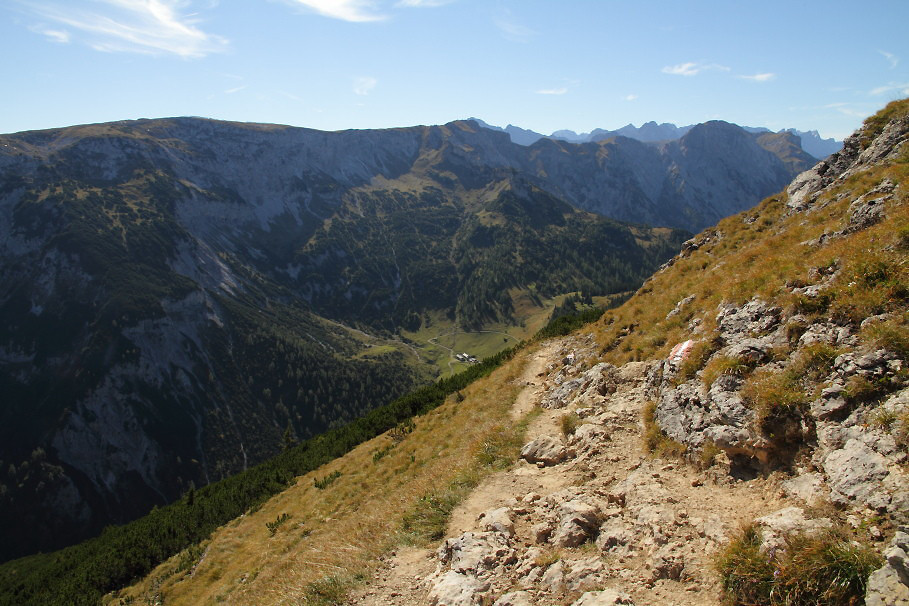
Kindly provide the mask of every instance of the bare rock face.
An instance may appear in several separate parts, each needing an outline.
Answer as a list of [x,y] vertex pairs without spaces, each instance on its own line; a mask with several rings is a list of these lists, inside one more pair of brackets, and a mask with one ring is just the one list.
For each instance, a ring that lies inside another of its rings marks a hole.
[[892,157],[909,137],[909,120],[905,118],[887,125],[882,133],[866,148],[862,150],[861,139],[864,134],[861,130],[844,140],[843,149],[796,177],[787,189],[789,207],[795,211],[800,211],[809,208],[823,189],[870,165]]
[[511,516],[511,510],[506,507],[500,507],[480,514],[478,519],[485,530],[501,533],[510,537],[515,535],[515,531],[514,523]]
[[824,461],[824,469],[827,474],[830,486],[833,492],[834,501],[855,501],[878,504],[882,495],[877,493],[878,483],[888,475],[885,457],[871,449],[862,442],[854,438],[848,440],[845,445],[829,454]]
[[832,527],[832,522],[826,518],[813,519],[806,517],[804,510],[798,507],[789,507],[757,519],[755,523],[762,529],[762,536],[761,551],[772,553],[784,547],[786,536],[793,534],[811,534],[823,531]]
[[529,592],[521,590],[521,591],[510,592],[498,598],[493,604],[493,606],[533,606],[532,596]]
[[559,512],[559,523],[552,539],[553,543],[560,547],[576,547],[590,539],[594,538],[599,527],[599,511],[596,506],[580,499],[576,499],[567,502],[562,505]]
[[521,457],[531,463],[540,463],[547,466],[555,465],[569,458],[570,452],[558,438],[544,435],[537,438],[523,447],[521,451]]
[[451,570],[443,574],[433,586],[428,596],[430,606],[479,606],[482,602],[480,595],[489,587],[475,577]]
[[904,527],[896,532],[889,548],[885,553],[886,562],[884,566],[871,574],[868,580],[865,602],[866,606],[909,606],[909,528]]
[[476,575],[507,563],[513,563],[514,559],[513,549],[507,535],[502,532],[466,532],[454,539],[447,539],[438,549],[438,559],[441,566],[447,566],[451,570],[459,573]]
[[585,592],[581,597],[572,604],[572,606],[604,606],[627,605],[633,605],[634,603],[630,596],[623,592],[612,589],[608,589],[601,591]]

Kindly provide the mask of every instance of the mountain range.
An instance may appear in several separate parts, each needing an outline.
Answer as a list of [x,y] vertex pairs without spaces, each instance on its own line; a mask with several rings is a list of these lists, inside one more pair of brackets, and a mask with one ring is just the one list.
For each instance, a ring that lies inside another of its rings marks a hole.
[[0,388],[0,458],[7,473],[0,501],[4,558],[57,547],[171,501],[187,491],[246,468],[301,440],[343,424],[436,376],[415,333],[518,324],[560,294],[582,291],[594,297],[632,290],[676,252],[691,231],[755,204],[813,162],[789,133],[752,133],[722,121],[697,125],[676,141],[649,144],[623,137],[580,144],[544,139],[525,147],[472,121],[376,131],[325,132],[273,125],[228,123],[194,117],[109,123],[0,136]]
[[[909,172],[909,100],[891,103],[844,142],[844,149],[800,174],[784,189],[690,238],[623,303],[574,332],[554,330],[370,412],[351,424],[293,446],[247,471],[194,490],[147,516],[68,549],[0,564],[0,604],[133,604],[137,603],[529,605],[652,604],[899,604],[909,598],[909,475],[908,270],[909,218],[905,185]],[[479,213],[501,226],[516,207],[524,225],[550,225],[547,201],[570,214],[539,191],[514,185]],[[10,470],[0,493],[32,486],[28,477],[54,455],[39,449]],[[33,518],[17,517],[33,533],[39,528]],[[262,314],[280,298],[274,289]],[[253,284],[234,280],[234,293]]]
[[[503,128],[491,125],[477,118],[470,118],[485,128],[507,133],[513,142],[522,145],[530,145],[543,138],[555,139],[575,143],[595,142],[621,136],[644,142],[654,142],[676,140],[685,135],[695,125],[679,126],[669,123],[646,122],[639,127],[629,124],[618,129],[610,130],[597,128],[588,133],[579,133],[569,130],[557,130],[547,136],[531,130],[521,128],[510,124]],[[832,138],[823,139],[816,130],[804,131],[790,128],[777,131],[781,133],[787,132],[799,138],[800,145],[805,152],[818,159],[822,159],[842,149],[842,142]],[[745,127],[743,129],[751,133],[771,133],[772,131],[764,127]]]

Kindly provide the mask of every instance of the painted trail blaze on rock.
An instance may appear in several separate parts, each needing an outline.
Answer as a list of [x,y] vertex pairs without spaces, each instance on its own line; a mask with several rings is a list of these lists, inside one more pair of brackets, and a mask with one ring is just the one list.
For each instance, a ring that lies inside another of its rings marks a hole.
[[667,359],[673,363],[677,363],[685,359],[691,351],[694,341],[689,339],[674,346]]

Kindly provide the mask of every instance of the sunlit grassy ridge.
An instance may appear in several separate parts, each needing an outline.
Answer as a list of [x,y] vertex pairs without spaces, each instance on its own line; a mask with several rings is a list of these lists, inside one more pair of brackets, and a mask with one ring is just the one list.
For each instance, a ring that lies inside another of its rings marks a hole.
[[[399,543],[437,538],[440,520],[444,527],[444,500],[454,504],[487,473],[515,459],[522,429],[506,423],[509,410],[520,388],[515,381],[526,361],[526,354],[515,358],[486,378],[452,396],[440,407],[416,419],[413,430],[387,433],[362,444],[347,455],[297,479],[293,486],[254,510],[212,533],[211,539],[166,561],[138,584],[110,597],[111,604],[162,598],[168,603],[318,603],[323,594],[343,591],[369,574],[376,564],[376,557]],[[320,490],[314,481],[337,474],[336,479]],[[268,527],[286,515],[273,534]]]
[[[692,337],[706,343],[714,334],[717,306],[722,303],[741,304],[755,297],[808,314],[830,314],[846,323],[855,323],[874,314],[904,310],[909,290],[909,268],[906,263],[906,235],[909,231],[906,188],[897,187],[882,222],[844,237],[830,238],[821,244],[808,244],[820,237],[845,229],[849,216],[848,208],[854,200],[886,179],[900,185],[909,174],[909,150],[904,149],[898,161],[851,175],[814,203],[811,212],[793,213],[786,205],[786,193],[769,197],[752,210],[725,219],[696,238],[701,247],[678,256],[672,266],[656,273],[624,306],[606,313],[596,329],[604,360],[618,364],[631,360],[665,356],[676,343]],[[791,291],[791,286],[817,283],[822,277],[811,268],[840,268],[819,309],[797,309],[802,302]],[[679,301],[693,294],[695,298],[674,315],[667,317]],[[887,113],[908,112],[909,102],[901,102]],[[871,339],[870,331],[862,331],[862,338]],[[702,330],[697,335],[693,329],[698,322]]]

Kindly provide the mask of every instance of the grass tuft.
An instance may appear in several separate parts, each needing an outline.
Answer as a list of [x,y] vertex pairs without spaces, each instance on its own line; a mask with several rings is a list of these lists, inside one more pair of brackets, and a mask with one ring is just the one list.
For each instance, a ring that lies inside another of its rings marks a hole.
[[580,424],[581,418],[574,412],[568,412],[570,413],[563,414],[560,419],[560,429],[563,436],[567,438],[569,436],[574,434]]
[[657,403],[650,400],[644,407],[642,413],[642,420],[644,427],[644,446],[646,451],[651,454],[662,457],[681,458],[687,453],[687,446],[671,438],[663,433],[655,419],[655,414]]
[[745,376],[753,370],[754,365],[737,357],[724,355],[711,358],[701,373],[701,380],[703,384],[709,388],[717,378],[723,375]]
[[724,592],[731,603],[738,605],[764,604],[772,606],[805,606],[821,604],[832,606],[849,606],[862,603],[869,575],[883,564],[883,558],[868,546],[849,539],[845,533],[832,531],[818,535],[794,535],[788,538],[782,551],[772,554],[762,553],[760,532],[753,524],[742,530],[718,557],[716,562]]
[[693,378],[699,370],[703,369],[708,359],[723,345],[718,338],[712,338],[694,343],[685,359],[681,361],[677,375],[674,381],[677,385]]

